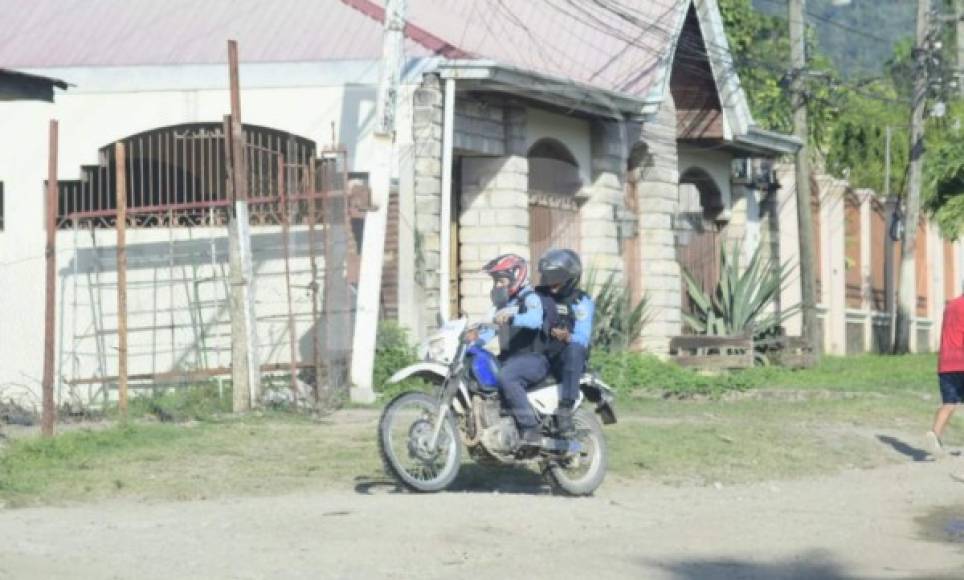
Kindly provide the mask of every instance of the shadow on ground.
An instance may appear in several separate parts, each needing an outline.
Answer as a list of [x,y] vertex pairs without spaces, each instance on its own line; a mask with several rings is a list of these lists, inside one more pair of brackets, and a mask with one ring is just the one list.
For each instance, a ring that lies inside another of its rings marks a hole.
[[[639,562],[647,568],[659,568],[668,573],[674,578],[681,580],[852,580],[865,577],[847,573],[843,566],[823,551],[804,552],[785,561],[773,562],[757,562],[732,558],[689,560],[667,563],[657,563],[646,560]],[[907,572],[900,570],[886,569],[887,576],[898,575],[897,577],[921,580],[925,578],[936,580],[948,580],[958,576],[950,575],[941,576],[927,575],[916,576],[912,571]]]
[[899,453],[908,457],[915,462],[933,461],[933,457],[927,451],[912,446],[892,436],[881,435],[877,435],[877,439],[882,443],[889,446]]
[[[551,495],[551,489],[541,475],[533,470],[518,466],[487,466],[474,463],[463,464],[456,479],[445,491],[452,492],[525,494],[532,495]],[[408,491],[387,474],[383,476],[362,476],[356,477],[355,493],[370,495],[376,493],[396,493]]]

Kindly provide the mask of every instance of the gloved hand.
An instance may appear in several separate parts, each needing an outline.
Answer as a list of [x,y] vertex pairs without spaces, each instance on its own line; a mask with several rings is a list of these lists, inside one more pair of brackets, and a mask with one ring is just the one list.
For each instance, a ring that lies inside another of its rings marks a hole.
[[506,325],[510,323],[513,316],[516,312],[516,308],[504,308],[496,312],[493,321],[498,325]]
[[571,333],[565,328],[558,327],[551,329],[550,333],[552,337],[564,343],[569,343],[571,340]]

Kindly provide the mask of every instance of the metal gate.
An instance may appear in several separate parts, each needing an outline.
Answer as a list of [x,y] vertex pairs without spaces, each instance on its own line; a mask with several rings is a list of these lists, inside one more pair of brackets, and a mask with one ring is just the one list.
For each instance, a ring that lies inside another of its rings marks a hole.
[[[116,162],[116,143],[100,148],[100,164],[82,167],[82,179],[58,181],[57,228],[73,232],[72,251],[61,285],[68,311],[60,340],[63,383],[78,399],[108,398],[108,389],[94,387],[119,381],[113,342],[122,332],[130,340],[128,380],[148,384],[188,384],[231,373],[227,238],[226,226],[233,199],[224,126],[220,123],[193,123],[160,128],[123,139],[123,165]],[[354,307],[351,277],[358,264],[357,241],[350,224],[354,203],[347,172],[347,154],[343,149],[318,151],[312,141],[272,129],[245,124],[243,131],[249,223],[254,229],[251,253],[261,267],[255,270],[255,281],[261,288],[254,316],[259,335],[268,341],[260,346],[263,373],[289,375],[294,398],[303,398],[293,378],[299,376],[315,386],[316,401],[347,391]],[[124,269],[132,272],[123,292],[130,295],[129,326],[115,328],[118,278],[115,255],[121,248],[129,257]],[[117,228],[118,192],[126,192],[125,229],[131,235],[120,246],[105,231]],[[80,386],[92,387],[85,397],[77,392]]]

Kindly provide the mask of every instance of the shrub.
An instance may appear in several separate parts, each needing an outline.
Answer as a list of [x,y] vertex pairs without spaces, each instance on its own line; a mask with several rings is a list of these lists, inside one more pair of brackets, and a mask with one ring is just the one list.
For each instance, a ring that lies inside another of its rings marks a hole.
[[591,271],[587,277],[586,287],[595,290],[593,298],[595,305],[594,322],[592,336],[592,344],[595,349],[612,352],[626,350],[639,335],[651,316],[651,308],[648,296],[644,296],[634,305],[630,288],[617,282],[615,273],[611,273],[605,281],[597,286],[595,271]]
[[373,378],[373,384],[377,390],[384,390],[385,383],[397,371],[417,361],[415,349],[411,344],[406,329],[392,321],[381,321],[378,326]]
[[741,271],[739,256],[741,251],[739,244],[735,244],[728,251],[726,247],[720,249],[721,264],[719,281],[711,293],[704,292],[690,273],[683,269],[682,273],[687,285],[688,293],[696,309],[695,315],[683,314],[685,322],[698,333],[712,335],[740,335],[749,334],[755,336],[772,332],[794,309],[786,309],[776,314],[766,311],[779,292],[789,273],[789,269],[773,260],[764,260],[759,246],[754,252],[745,269]]

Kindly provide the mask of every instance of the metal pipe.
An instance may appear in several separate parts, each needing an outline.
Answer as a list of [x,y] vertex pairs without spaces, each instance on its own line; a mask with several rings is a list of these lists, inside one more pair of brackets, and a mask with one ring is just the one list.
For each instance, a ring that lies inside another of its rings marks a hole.
[[442,156],[440,233],[439,284],[439,310],[443,321],[447,321],[451,314],[451,307],[450,288],[452,200],[452,184],[455,94],[455,80],[450,78],[445,80],[444,93]]
[[[309,259],[311,278],[309,286],[311,299],[312,328],[312,361],[315,372],[314,397],[316,405],[321,405],[321,364],[319,334],[321,327],[318,304],[319,287],[318,282],[318,271],[315,248],[315,224],[317,212],[317,201],[312,201],[308,206],[308,225]],[[315,192],[315,181],[314,160],[310,157],[302,161],[308,163],[306,190]],[[301,161],[301,154],[299,150],[299,158]]]
[[52,437],[54,428],[54,409],[53,386],[54,364],[56,303],[56,219],[58,196],[57,169],[58,159],[58,122],[51,119],[49,126],[48,167],[46,221],[46,238],[45,259],[46,263],[45,292],[44,349],[42,386],[42,434],[46,437]]
[[127,384],[128,361],[127,328],[127,292],[126,279],[127,269],[126,236],[127,180],[126,161],[126,148],[124,142],[117,142],[115,146],[116,195],[117,215],[116,221],[117,245],[116,253],[117,257],[118,345],[118,404],[121,415],[126,420],[128,399]]
[[290,265],[290,233],[288,209],[288,202],[286,197],[285,160],[284,155],[278,155],[278,178],[279,200],[282,229],[282,242],[285,273],[285,280],[287,307],[287,315],[289,347],[290,383],[291,393],[296,403],[298,399],[297,372],[296,366],[297,362],[296,333],[292,303],[292,291]]

